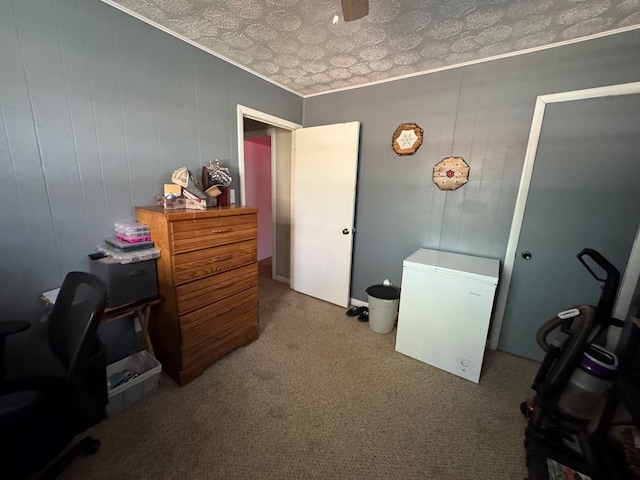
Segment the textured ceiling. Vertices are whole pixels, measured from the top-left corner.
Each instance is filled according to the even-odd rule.
[[[370,0],[370,14],[363,19],[346,23],[342,19],[339,0],[102,0],[164,29],[277,84],[304,96],[361,85],[578,39],[640,26],[640,0]],[[340,20],[334,24],[335,14]]]

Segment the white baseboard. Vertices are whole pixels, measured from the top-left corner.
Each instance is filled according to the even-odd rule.
[[[350,300],[350,304],[353,306],[359,306],[357,307],[364,306],[368,306],[368,302],[365,302],[357,299],[351,298]]]
[[[271,278],[274,280],[290,285],[290,279],[281,276],[275,275]]]

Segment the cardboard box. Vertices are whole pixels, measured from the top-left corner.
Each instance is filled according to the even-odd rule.
[[[218,187],[216,186],[211,186],[204,192],[208,197],[212,197],[214,198],[221,194],[222,193]]]
[[[182,186],[175,184],[164,184],[164,191],[163,195],[166,196],[171,194],[176,196],[180,196],[182,192],[181,191]]]

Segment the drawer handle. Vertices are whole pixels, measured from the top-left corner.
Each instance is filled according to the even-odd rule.
[[[233,254],[229,254],[225,255],[217,257],[213,257],[210,259],[210,263],[214,263],[215,262],[228,260],[232,258],[233,256]]]
[[[214,229],[213,228],[212,233],[227,233],[233,231],[233,228],[229,227],[230,228]]]

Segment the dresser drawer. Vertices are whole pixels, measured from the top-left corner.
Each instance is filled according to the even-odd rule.
[[[246,343],[247,333],[258,330],[257,321],[257,311],[255,308],[244,312],[226,322],[219,325],[208,337],[206,342],[193,343],[188,345],[183,344],[182,355],[182,368],[187,369],[192,365],[202,360],[218,358],[231,349],[225,347],[230,344],[234,349],[239,339],[241,345]]]
[[[188,349],[204,343],[211,343],[219,333],[232,328],[235,318],[248,311],[257,312],[258,290],[257,286],[228,297],[218,302],[209,305],[181,317],[181,335],[183,347]]]
[[[201,279],[197,281],[184,284],[176,287],[177,299],[177,306],[178,314],[182,315],[215,302],[221,299],[233,294],[257,285],[258,281],[257,274],[258,270],[257,263],[253,263],[236,269]]]
[[[214,362],[237,348],[245,346],[254,341],[258,338],[259,330],[258,325],[254,324],[253,326],[249,326],[245,332],[237,336],[232,337],[229,341],[220,346],[208,351],[200,349],[196,358],[189,356],[190,363],[183,368],[178,372],[179,382],[182,385],[189,383],[200,375]],[[181,356],[181,362],[186,361]]]
[[[173,268],[174,280],[177,285],[211,275],[229,270],[255,262],[257,258],[257,240],[253,239],[242,242],[199,250],[187,253],[176,255],[173,260]]]
[[[173,254],[178,254],[250,239],[257,239],[257,214],[247,214],[221,218],[205,218],[197,220],[182,220],[171,222],[171,242]]]

